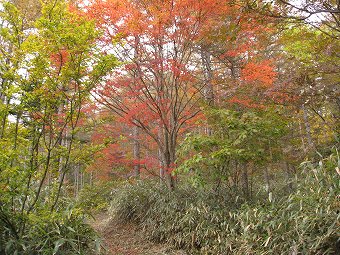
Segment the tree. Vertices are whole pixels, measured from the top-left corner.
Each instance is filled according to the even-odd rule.
[[[280,0],[270,2],[261,0],[245,0],[242,5],[255,11],[260,13],[265,16],[269,16],[278,19],[280,23],[284,24],[287,22],[293,25],[303,24],[312,27],[327,36],[333,39],[338,39],[340,30],[339,28],[340,22],[339,18],[340,8],[338,0],[306,0],[302,1]]]
[[[10,230],[10,234],[18,240],[25,235],[26,227],[29,222],[30,214],[47,210],[51,212],[58,210],[59,200],[62,193],[66,174],[70,171],[72,163],[76,161],[74,149],[78,146],[76,135],[84,104],[88,102],[91,90],[95,83],[99,82],[105,74],[118,64],[116,59],[111,56],[102,56],[96,43],[99,32],[95,27],[94,22],[87,18],[69,10],[68,1],[59,1],[43,4],[41,15],[29,29],[24,30],[24,18],[18,9],[11,3],[4,1],[1,13],[2,21],[4,25],[1,29],[1,80],[1,130],[0,141],[1,147],[0,178],[1,194],[0,199],[1,207],[5,208],[6,212],[0,211],[1,219]],[[11,219],[8,214],[12,215]]]
[[[172,189],[174,185],[171,172],[175,165],[178,140],[185,131],[201,113],[202,97],[211,102],[213,91],[212,70],[209,63],[210,45],[214,37],[226,31],[230,33],[230,37],[218,40],[232,40],[233,36],[242,42],[242,36],[246,36],[243,40],[243,47],[233,49],[232,54],[245,62],[250,62],[254,60],[247,51],[253,43],[246,43],[246,38],[253,42],[256,33],[253,26],[247,26],[245,21],[239,21],[243,18],[248,19],[247,14],[238,6],[228,1],[223,3],[213,0],[191,1],[111,1],[92,1],[85,12],[98,20],[98,25],[107,29],[102,42],[108,54],[116,54],[121,61],[125,62],[124,69],[116,72],[114,77],[110,79],[105,83],[99,84],[96,91],[96,96],[99,102],[119,116],[125,122],[137,127],[155,141],[160,151],[160,163],[165,175],[168,187]],[[205,72],[201,67],[201,58],[205,63]],[[121,43],[116,43],[117,38]]]

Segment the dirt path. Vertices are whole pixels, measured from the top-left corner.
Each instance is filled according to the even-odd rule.
[[[104,245],[108,251],[108,255],[186,255],[186,253],[182,251],[172,251],[167,247],[163,245],[151,243],[143,238],[142,233],[138,231],[135,226],[131,225],[122,225],[112,222],[107,214],[103,213],[96,215],[95,220],[90,223],[94,228],[102,237],[104,241]]]

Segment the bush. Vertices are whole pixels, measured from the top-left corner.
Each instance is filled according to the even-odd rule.
[[[8,224],[4,224],[4,222],[0,222],[0,254],[10,255],[14,254],[27,255],[33,255],[38,254],[49,255],[86,254],[99,254],[100,250],[100,241],[93,229],[89,225],[85,223],[85,215],[78,209],[70,206],[60,212],[53,212],[41,210],[37,212],[29,214],[26,219],[21,218],[16,215],[7,215],[7,218],[12,220],[13,225],[20,220],[26,220],[25,228],[17,237],[11,233]]]
[[[102,183],[97,183],[94,185],[88,185],[86,186],[81,190],[77,199],[77,205],[78,207],[84,209],[82,210],[94,212],[105,210],[109,207],[111,200],[112,195],[111,194],[113,187],[115,184],[112,182],[104,182]]]
[[[272,198],[251,203],[240,200],[234,195],[224,191],[220,197],[216,197],[215,193],[208,189],[194,189],[189,186],[179,186],[175,192],[168,192],[163,186],[153,182],[139,182],[134,185],[127,185],[124,189],[117,191],[112,206],[112,211],[118,221],[125,222],[133,222],[139,225],[149,239],[156,242],[166,242],[177,248],[181,248],[196,254],[317,254],[339,254],[340,234],[339,218],[340,220],[338,195],[340,190],[340,180],[335,170],[334,157],[323,161],[316,167],[309,163],[304,164],[304,170],[297,182],[296,191],[289,195],[273,200]],[[275,197],[280,197],[277,193]]]

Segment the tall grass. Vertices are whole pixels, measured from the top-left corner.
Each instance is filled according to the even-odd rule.
[[[27,216],[23,216],[19,213],[1,211],[0,213],[7,214],[2,216],[10,220],[13,227],[17,231],[16,236],[9,228],[9,224],[6,224],[6,221],[0,221],[0,254],[9,255],[77,255],[75,254],[83,255],[100,254],[100,247],[101,249],[100,239],[94,231],[86,222],[85,214],[78,208],[72,206],[72,203],[64,203],[68,206],[63,208],[59,211],[50,213],[50,210],[39,210]],[[19,229],[16,227],[22,226],[21,221],[25,221],[25,228]]]
[[[162,242],[170,244],[176,248],[184,249],[193,254],[332,254],[340,254],[340,210],[339,196],[340,192],[340,181],[339,174],[335,171],[336,161],[334,157],[322,161],[316,166],[308,162],[303,165],[303,170],[296,181],[296,190],[288,195],[273,194],[275,198],[261,197],[249,202],[229,193],[225,190],[217,197],[215,193],[208,188],[195,189],[189,186],[179,186],[175,192],[168,192],[163,186],[151,181],[128,185],[116,192],[111,209],[118,221],[125,222],[134,222],[144,231],[148,239],[157,242]]]

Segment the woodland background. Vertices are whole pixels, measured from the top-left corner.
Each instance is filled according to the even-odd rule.
[[[147,239],[195,254],[336,254],[340,251],[339,198],[340,185],[339,131],[340,127],[339,56],[340,4],[335,0],[268,1],[256,0],[106,0],[75,1],[1,0],[0,17],[0,254],[99,254],[104,251],[98,235],[88,223],[89,216],[105,210],[119,223],[134,223]]]

